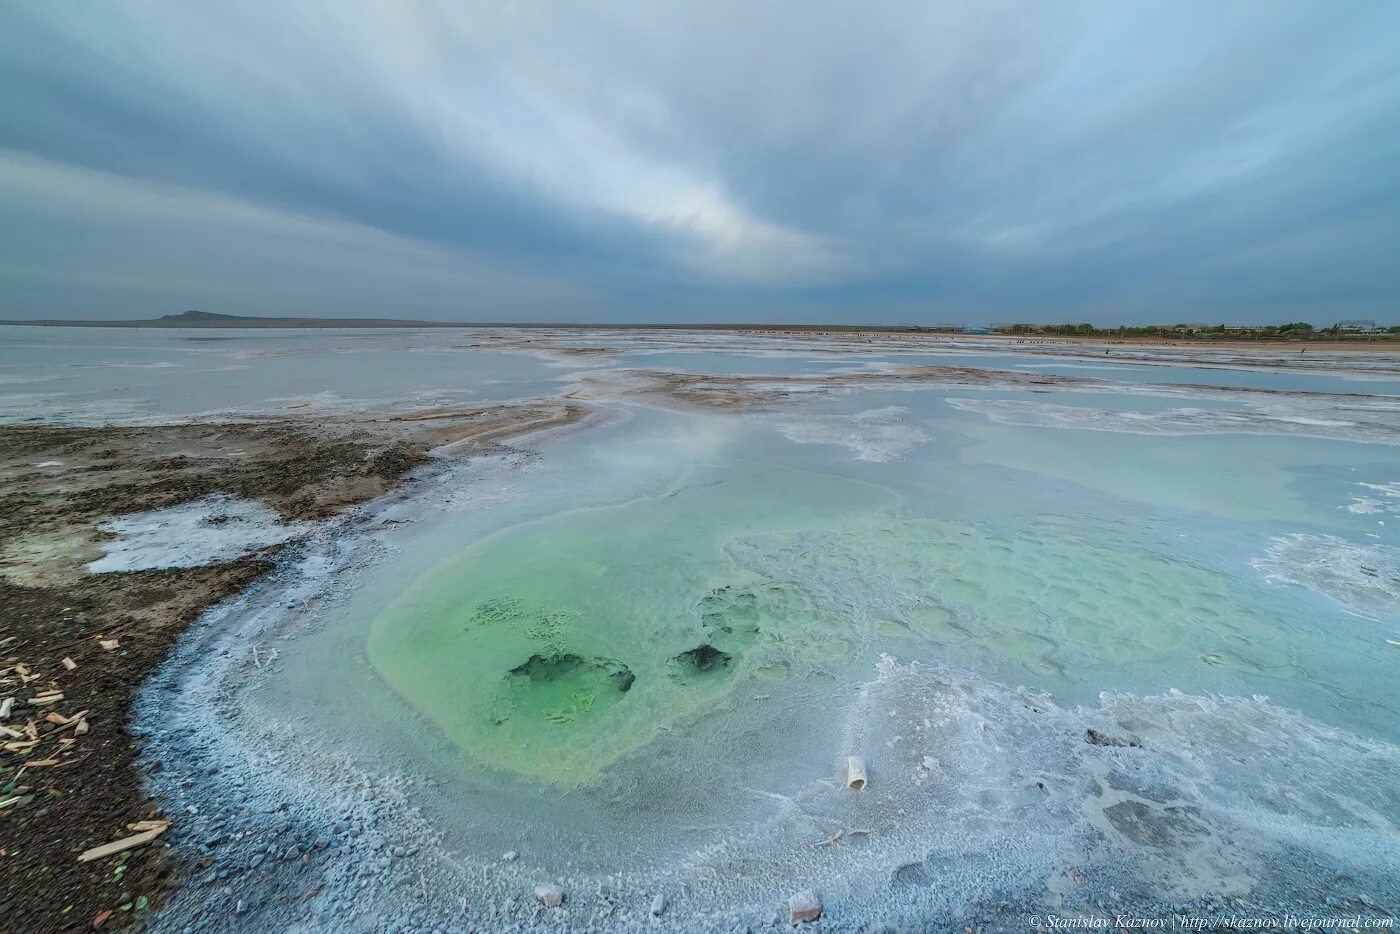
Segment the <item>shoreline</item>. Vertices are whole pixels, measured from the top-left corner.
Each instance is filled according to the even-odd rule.
[[[184,633],[209,611],[257,585],[296,544],[278,542],[226,560],[95,573],[85,571],[114,536],[102,526],[112,518],[214,501],[262,503],[302,538],[412,484],[425,467],[500,449],[499,443],[583,420],[590,408],[563,400],[537,400],[503,405],[370,415],[288,416],[229,423],[188,422],[158,426],[71,428],[1,425],[0,475],[9,481],[0,528],[0,586],[6,606],[0,703],[7,703],[0,812],[8,837],[0,867],[5,927],[34,931],[141,924],[187,876],[190,868],[171,858],[160,838],[168,829],[177,838],[181,815],[167,815],[146,795],[131,718],[135,699]],[[81,863],[80,853],[133,835],[133,827],[154,831],[151,841]],[[233,513],[206,516],[206,523],[240,523]]]

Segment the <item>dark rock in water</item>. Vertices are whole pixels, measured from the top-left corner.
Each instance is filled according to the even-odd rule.
[[[524,663],[510,670],[510,675],[517,678],[525,678],[535,684],[547,684],[590,673],[605,674],[618,693],[626,693],[633,685],[636,679],[634,674],[628,667],[613,659],[601,658],[585,659],[570,652],[548,655],[534,654]]]
[[[681,653],[672,660],[681,667],[683,673],[707,673],[727,667],[733,657],[705,642],[695,648]]]
[[[510,673],[516,676],[524,676],[535,682],[547,682],[554,681],[575,671],[583,665],[584,661],[581,657],[573,654],[556,654],[546,656],[537,654],[531,656],[526,662],[512,669]]]
[[[634,685],[637,676],[619,660],[602,657],[585,658],[571,653],[535,654],[508,672],[501,690],[493,702],[492,719],[498,725],[503,725],[519,711],[544,711],[547,722],[558,724],[573,722],[621,701]]]

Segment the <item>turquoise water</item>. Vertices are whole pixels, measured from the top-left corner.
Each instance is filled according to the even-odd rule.
[[[622,504],[574,509],[485,536],[417,578],[373,623],[368,655],[382,676],[483,764],[545,778],[589,779],[621,755],[645,744],[663,730],[683,729],[698,710],[728,701],[738,686],[791,677],[791,669],[846,657],[861,634],[798,588],[747,566],[740,555],[747,543],[771,537],[787,541],[829,534],[891,507],[893,493],[859,481],[765,464],[739,463],[690,472],[676,487]]]
[[[510,522],[488,535],[469,534],[459,550],[435,535],[430,546],[452,554],[418,574],[373,620],[367,654],[379,673],[481,765],[553,780],[586,779],[662,731],[680,729],[698,711],[767,692],[765,683],[868,668],[882,652],[976,670],[1083,701],[1103,690],[1268,694],[1330,722],[1366,728],[1393,740],[1400,700],[1384,638],[1400,618],[1364,619],[1326,592],[1273,582],[1253,564],[1279,535],[1349,536],[1366,543],[1378,520],[1312,501],[1321,482],[1344,489],[1360,464],[1381,476],[1392,449],[1305,439],[1245,436],[1165,437],[1003,426],[957,412],[934,393],[871,393],[762,424],[719,415],[697,419],[713,434],[698,464],[695,438],[670,449],[632,424],[580,444],[567,467],[598,483],[595,458],[615,464],[616,484],[653,490],[616,502],[595,488],[549,517]],[[860,459],[880,449],[831,431],[837,443],[792,444],[784,435],[802,417],[861,430],[857,409],[898,405],[901,428],[929,439],[889,461]]]

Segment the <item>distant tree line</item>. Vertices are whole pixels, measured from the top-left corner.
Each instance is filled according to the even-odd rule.
[[[1305,338],[1351,336],[1355,333],[1335,326],[1318,329],[1308,322],[1294,321],[1275,325],[1262,325],[1257,327],[1197,324],[1154,325],[1134,327],[1099,328],[1089,323],[1035,324],[1015,324],[997,328],[1004,333],[1024,335],[1086,336],[1116,337],[1161,336],[1207,339],[1267,339],[1274,338],[1301,339]],[[1400,324],[1386,328],[1387,334],[1400,334]]]

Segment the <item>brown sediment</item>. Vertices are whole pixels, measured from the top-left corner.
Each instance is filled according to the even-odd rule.
[[[831,374],[719,375],[657,370],[614,370],[584,376],[565,396],[574,399],[627,398],[689,410],[732,410],[759,407],[778,402],[789,396],[790,387],[802,391],[814,388],[935,383],[946,385],[1004,385],[1012,387],[1059,387],[1108,385],[1104,380],[1012,370],[995,370],[949,365],[910,365],[881,370]]]
[[[576,339],[578,334],[542,332],[539,337],[525,337],[512,334],[490,333],[482,335],[480,342],[472,344],[449,345],[449,349],[469,349],[520,350],[560,357],[585,357],[619,355],[627,352],[621,348],[601,346],[578,346],[556,343],[559,339]]]
[[[815,390],[858,386],[868,388],[910,386],[918,384],[1039,390],[1128,391],[1124,384],[1112,380],[1019,370],[1002,370],[951,365],[916,365],[896,364],[882,370],[816,374],[722,375],[660,370],[612,370],[586,374],[565,394],[565,398],[583,400],[605,399],[632,400],[674,409],[693,411],[734,411],[766,407]],[[1177,383],[1141,383],[1136,387],[1145,392],[1180,396],[1281,397],[1348,402],[1386,401],[1389,397],[1363,393],[1316,392],[1304,390]]]
[[[1162,337],[1072,336],[991,334],[967,335],[950,332],[844,326],[731,326],[727,327],[610,329],[606,336],[621,337],[634,344],[673,343],[681,333],[701,337],[727,336],[804,342],[803,353],[842,354],[891,351],[918,353],[930,348],[986,349],[1119,362],[1138,362],[1176,365],[1191,364],[1236,368],[1291,369],[1303,371],[1336,370],[1338,354],[1356,352],[1362,356],[1390,354],[1400,358],[1400,336],[1389,335],[1341,340],[1214,340]],[[487,333],[478,344],[462,346],[528,350],[561,355],[627,352],[622,347],[572,347],[556,344],[561,340],[576,340],[583,336],[601,336],[597,329],[584,327],[538,330],[535,337],[523,337],[515,333]],[[1368,360],[1367,374],[1385,376],[1400,372],[1400,367],[1377,366]],[[955,345],[971,341],[977,347],[960,348]],[[1172,355],[1168,360],[1156,355],[1162,351]]]
[[[140,925],[192,863],[174,858],[160,838],[117,855],[79,863],[82,851],[132,835],[130,825],[160,817],[158,805],[145,797],[136,763],[139,747],[129,730],[129,706],[147,673],[163,660],[180,633],[210,607],[244,588],[271,568],[278,548],[203,567],[92,574],[83,566],[100,555],[100,522],[111,516],[166,507],[218,493],[261,500],[287,519],[322,519],[384,494],[435,456],[485,452],[507,438],[576,422],[589,411],[584,405],[555,400],[388,415],[299,416],[242,423],[83,428],[0,425],[0,705],[8,698],[0,773],[0,930],[42,932]]]

